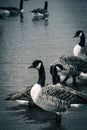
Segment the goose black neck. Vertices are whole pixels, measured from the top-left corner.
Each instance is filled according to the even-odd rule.
[[[20,10],[24,9],[23,8],[23,0],[20,0]]]
[[[40,69],[38,70],[39,76],[37,83],[41,85],[42,87],[45,86],[45,81],[46,79],[44,66],[42,65]]]
[[[56,68],[53,68],[52,75],[52,83],[55,84],[60,83],[60,77],[57,72]]]
[[[48,6],[48,2],[46,1],[45,0],[44,9],[47,10]]]
[[[85,37],[84,32],[80,38],[79,46],[80,45],[82,47],[86,46],[85,45]]]
[[[55,75],[57,76],[52,76],[52,82],[54,85],[58,83],[60,83],[60,79],[59,75]]]

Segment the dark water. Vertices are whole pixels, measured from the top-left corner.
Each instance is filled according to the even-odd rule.
[[[8,18],[4,20],[0,20],[0,130],[37,130],[87,130],[87,105],[74,109],[69,110],[69,111],[62,115],[62,123],[60,127],[55,121],[55,115],[51,113],[46,112],[38,108],[29,108],[26,106],[20,106],[14,102],[7,102],[3,99],[10,93],[20,90],[29,85],[34,84],[37,80],[37,71],[28,70],[27,68],[31,62],[35,59],[41,59],[44,63],[46,70],[47,78],[46,82],[51,84],[51,77],[49,73],[49,66],[51,62],[55,60],[60,56],[64,54],[71,55],[73,54],[73,48],[75,44],[80,39],[72,39],[72,37],[76,31],[76,30],[80,29],[84,30],[84,31],[87,36],[87,0],[48,0],[49,4],[49,11],[50,15],[48,21],[35,21],[37,22],[32,21],[32,16],[30,10],[38,7],[42,7],[44,2],[43,0],[30,0],[24,2],[24,18],[20,20],[20,16]],[[0,6],[9,6],[13,5],[18,7],[19,3],[19,0],[0,0]],[[87,93],[87,85],[80,81],[75,88],[86,93]]]

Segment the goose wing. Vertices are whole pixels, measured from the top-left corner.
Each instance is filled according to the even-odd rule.
[[[87,56],[87,46],[84,46],[81,50],[81,52],[82,54]]]
[[[13,93],[8,95],[6,99],[4,100],[12,100],[10,101],[19,100],[24,100],[31,101],[32,100],[31,97],[30,93],[32,86],[30,86],[18,92]]]
[[[15,7],[7,6],[9,7],[0,7],[0,9],[5,10],[11,11],[12,10],[17,10],[18,12],[19,9]]]
[[[61,63],[66,66],[72,66],[77,68],[77,72],[78,71],[86,73],[87,71],[87,62],[79,57],[73,56],[64,57],[66,56],[62,57],[61,56],[60,61]]]
[[[41,11],[43,9],[40,8],[38,8],[31,11],[33,13],[37,13]]]
[[[47,87],[46,94],[61,100],[64,101],[68,102],[70,104],[86,104],[87,102],[87,96],[82,93],[79,92],[71,88],[66,87],[61,85],[62,84],[58,84],[56,85],[50,85]]]
[[[49,12],[45,9],[38,8],[31,11],[33,13],[37,13],[44,14]]]

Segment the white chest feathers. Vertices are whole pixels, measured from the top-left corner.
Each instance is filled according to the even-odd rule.
[[[42,91],[42,89],[40,85],[36,83],[32,88],[31,91],[31,96],[34,102],[37,104],[38,98]]]
[[[80,54],[81,50],[81,46],[77,44],[74,48],[73,50],[74,56],[78,56]]]

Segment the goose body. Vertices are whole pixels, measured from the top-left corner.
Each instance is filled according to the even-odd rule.
[[[42,19],[48,19],[49,14],[47,8],[48,10],[48,1],[45,1],[44,8],[38,8],[31,11],[33,16],[35,17],[33,18]]]
[[[69,88],[65,86],[62,86],[60,83],[55,84],[57,85],[54,85],[50,84],[52,85],[42,86],[42,85],[45,81],[44,79],[45,71],[42,61],[39,61],[37,65],[36,66],[35,60],[29,68],[34,68],[38,70],[39,75],[39,79],[37,83],[35,83],[31,90],[31,96],[35,104],[41,108],[47,111],[49,111],[55,113],[57,114],[55,115],[58,115],[56,119],[60,122],[61,117],[59,116],[60,114],[58,113],[66,111],[70,106],[72,104],[86,104],[87,102],[87,96],[73,89]],[[51,70],[51,74],[53,74],[53,70]],[[57,81],[59,82],[59,80]]]
[[[86,73],[87,71],[87,62],[81,58],[80,57],[72,56],[63,56],[65,57],[60,57],[60,62],[64,64],[65,66],[69,65],[68,66],[70,65],[76,67],[78,71],[80,71]]]
[[[87,59],[87,46],[85,44],[85,35],[83,31],[82,30],[78,30],[75,34],[73,38],[80,37],[80,42],[77,44],[75,46],[73,50],[74,55],[80,57],[84,59]]]
[[[87,62],[81,58],[76,56],[61,56],[59,60],[54,63],[56,64],[60,63],[61,67],[59,65],[59,69],[66,77],[64,81],[68,81],[66,80],[71,77],[73,78],[73,84],[76,84],[76,76],[80,76],[80,74],[84,74],[84,76],[86,76],[87,70]]]
[[[0,19],[6,19],[4,18],[9,17],[10,13],[9,11],[5,9],[1,9],[1,6],[0,8]]]
[[[24,11],[23,6],[23,4],[24,0],[20,0],[20,8],[12,7],[11,6],[5,7],[0,7],[0,14],[2,15],[3,19],[10,16],[14,16],[18,15],[18,14],[23,12]]]

